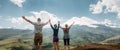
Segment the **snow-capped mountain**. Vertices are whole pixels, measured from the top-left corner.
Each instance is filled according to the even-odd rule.
[[[103,21],[101,21],[99,22],[90,18],[86,17],[83,16],[83,17],[78,18],[80,17],[74,17],[65,22],[63,25],[66,24],[70,25],[71,24],[73,23],[71,22],[75,22],[74,26],[75,25],[80,25],[80,26],[84,25],[90,27],[94,27],[92,28],[100,27],[95,24],[104,25],[108,27],[115,28],[119,28],[119,25],[116,24],[111,22],[110,20],[106,19]]]
[[[109,27],[114,28],[120,28],[120,26],[115,23],[114,23],[110,20],[106,19],[102,22],[100,23],[102,24]]]
[[[63,24],[66,24],[70,25],[74,20],[75,24],[73,25],[81,25],[79,26],[84,25],[85,25],[89,27],[99,27],[95,25],[92,24],[98,24],[100,23],[96,21],[86,17],[80,17],[82,18],[76,17],[74,17],[72,18]]]

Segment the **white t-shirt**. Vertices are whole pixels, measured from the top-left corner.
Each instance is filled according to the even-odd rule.
[[[44,25],[45,27],[45,23],[37,22],[32,22],[32,23],[34,26],[34,33],[42,33],[42,29]]]

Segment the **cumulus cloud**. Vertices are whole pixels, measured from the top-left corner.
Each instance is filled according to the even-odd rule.
[[[102,24],[109,27],[115,28],[119,28],[119,24],[118,26],[117,24],[112,22],[112,21],[108,19],[104,19],[104,21],[100,23]]]
[[[10,0],[10,1],[19,7],[23,7],[23,5],[22,4],[26,1],[24,0]]]
[[[33,11],[30,13],[33,13],[35,18],[41,18],[43,23],[44,22],[45,22],[49,20],[50,18],[51,20],[51,22],[54,23],[58,23],[56,22],[62,20],[59,18],[54,14],[50,13],[46,11],[35,12]]]
[[[96,4],[92,4],[90,5],[90,9],[88,10],[92,11],[93,14],[98,14],[102,12],[103,10],[103,6],[101,2],[102,1],[98,1],[98,3]]]
[[[75,24],[73,25],[80,25],[81,26],[83,25],[94,28],[100,27],[94,24],[97,24],[104,25],[108,27],[115,28],[120,28],[120,26],[115,23],[114,24],[111,20],[107,19],[104,19],[104,21],[97,21],[93,19],[83,16],[83,17],[78,18],[80,17],[74,17],[65,22],[62,26],[63,28],[65,24],[71,25],[74,20]]]
[[[63,23],[61,23],[61,26],[64,27],[65,24],[71,25],[72,24],[72,22],[75,22],[75,24],[74,25],[79,25],[81,26],[84,25],[89,27],[93,27],[93,28],[100,27],[94,24],[102,24],[109,27],[112,27],[112,28],[118,28],[119,26],[111,21],[111,20],[107,19],[104,20],[104,21],[98,22],[98,21],[92,19],[84,16],[79,18],[79,17],[74,17],[72,18]],[[33,25],[30,24],[30,23],[29,23],[24,20],[21,17],[18,17],[18,18],[10,18],[7,20],[10,21],[13,24],[14,28],[18,28],[18,29],[30,29],[33,30]],[[48,19],[51,19],[53,25],[54,24],[57,23],[58,20],[62,20],[55,16],[56,17],[52,16],[53,14],[51,14],[47,12],[47,14],[49,14],[48,16],[41,16],[41,15],[38,15],[41,14],[41,11],[40,12],[35,12],[39,14],[35,14],[34,16],[27,16],[28,19],[31,20],[31,21],[36,22],[37,21],[36,18],[42,18],[42,22],[47,22],[48,21]],[[45,26],[44,28],[50,28],[50,26],[48,25]],[[36,18],[34,16],[36,16]],[[44,18],[44,17],[46,17]],[[45,19],[45,18],[47,18]],[[46,12],[46,11],[45,12]],[[51,16],[51,17],[50,16]]]
[[[47,22],[50,18],[53,25],[54,24],[56,23],[61,19],[59,18],[55,15],[46,11],[41,11],[39,12],[30,12],[34,15],[32,16],[27,16],[25,17],[33,22],[36,22],[37,20],[37,18],[41,18],[42,21],[40,21],[44,23]],[[14,28],[25,29],[32,29],[33,31],[33,26],[24,20],[23,21],[22,17],[12,17],[14,18],[9,18],[8,21],[10,21],[13,25],[14,23]],[[46,25],[45,28],[48,28],[49,26],[50,25]]]
[[[120,1],[120,0],[99,0],[96,4],[92,4],[90,5],[90,9],[89,10],[94,14],[99,14],[103,12],[106,13],[110,13],[110,12],[118,14],[117,15],[119,19],[120,17],[120,3],[119,5]]]
[[[115,28],[118,27],[117,25],[110,20],[109,19],[105,19],[104,21],[99,22],[93,19],[89,18],[85,16],[81,16],[83,17],[78,18],[80,17],[73,17],[65,22],[60,24],[62,25],[61,26],[65,27],[64,26],[65,24],[69,24],[68,25],[72,24],[73,20],[75,23],[74,25],[80,25],[80,26],[84,25],[90,27],[94,27],[92,28],[100,27],[96,25],[93,24],[103,24],[103,25]],[[44,22],[42,23],[49,21],[47,20],[51,19],[52,24],[55,24],[59,21],[63,21],[64,19],[58,17],[54,14],[50,13],[46,11],[41,11],[37,12],[33,11],[29,13],[31,13],[34,15],[30,16],[26,16],[28,19],[34,22],[38,21],[37,20],[37,18],[41,18],[42,21],[40,22]],[[32,27],[34,26],[24,20],[20,17],[12,17],[14,18],[9,18],[8,21],[9,22],[15,27],[13,28],[24,29],[33,29],[31,30],[35,29]],[[50,28],[49,24],[44,27],[45,28]]]
[[[9,21],[13,24],[21,24],[25,22],[26,21],[22,19],[22,15],[21,17],[14,17],[7,19]],[[27,16],[25,17],[34,22],[36,22],[36,18],[33,16]]]
[[[21,18],[16,18],[12,17],[14,18],[7,19],[11,21],[11,23],[16,24],[16,23],[19,24],[23,23],[23,19]]]
[[[12,23],[10,24],[14,26],[11,26],[11,28],[24,29],[32,29],[31,25],[28,23],[24,21],[26,20],[24,20],[20,17],[11,17],[13,18],[9,18],[8,21],[8,22]],[[30,28],[27,27],[31,26],[30,27]],[[30,16],[30,18],[31,18],[31,17]]]
[[[93,24],[98,24],[100,23],[96,21],[87,17],[84,16],[79,18],[78,17],[74,17],[72,18],[63,24],[68,24],[68,25],[72,24],[73,20],[75,23],[74,25],[86,25],[86,26],[95,28],[99,26],[97,26]]]

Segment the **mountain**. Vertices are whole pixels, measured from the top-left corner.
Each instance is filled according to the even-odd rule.
[[[70,31],[70,35],[72,43],[97,43],[105,40],[117,35],[120,35],[120,30],[119,32],[120,28],[115,28],[114,26],[114,28],[109,26],[109,25],[106,26],[105,22],[103,25],[102,23],[86,17],[77,18],[79,17],[74,17],[72,18],[64,23],[64,24],[68,24],[69,26],[74,20],[75,24],[71,27]],[[0,29],[0,35],[1,39],[0,37],[1,41],[2,39],[7,38],[11,36],[20,35],[21,34],[25,36],[29,35],[32,36],[34,35],[32,30],[27,30],[13,29]],[[44,28],[43,31],[43,35],[45,40],[43,41],[48,40],[46,42],[48,43],[53,41],[49,41],[52,40],[53,35],[53,31],[49,26],[48,28]],[[60,28],[59,33],[59,37],[61,41],[63,38],[63,32]]]
[[[68,24],[68,25],[72,24],[73,20],[75,22],[71,29],[70,28],[70,33],[71,37],[73,40],[74,41],[80,43],[81,42],[94,43],[104,41],[104,40],[112,37],[118,35],[120,35],[120,31],[118,30],[120,30],[119,26],[113,23],[109,20],[105,19],[105,21],[103,22],[99,22],[90,18],[86,17],[79,17],[81,18],[77,17],[74,17],[70,19],[63,24]]]
[[[98,24],[100,23],[96,21],[86,17],[77,18],[79,17],[74,17],[64,23],[65,24],[71,24],[74,20],[75,24],[73,25],[85,25],[89,27],[98,27],[95,25],[92,24]]]
[[[107,26],[106,26],[102,24],[91,24],[98,27],[91,27],[87,25],[80,25],[76,24],[72,26],[70,30],[70,38],[71,38],[70,40],[71,46],[75,46],[81,44],[97,43],[102,43],[100,42],[107,43],[119,43],[120,41],[120,28],[114,28]],[[13,47],[13,48],[15,47],[16,49],[16,44],[23,47],[30,49],[32,49],[33,43],[34,34],[32,30],[26,30],[16,29],[10,28],[8,29],[0,29],[0,44],[1,42],[0,48],[9,48]],[[43,28],[43,48],[47,48],[45,49],[48,50],[48,48],[51,49],[53,45],[53,40],[52,42],[53,34],[53,30],[50,28]],[[61,28],[59,31],[59,39],[60,37],[59,41],[59,45],[62,46],[63,44],[63,31]],[[8,46],[9,43],[10,46],[9,47],[5,47]],[[16,38],[13,36],[17,36]]]
[[[81,42],[94,43],[98,43],[107,39],[116,35],[120,35],[120,30],[119,32],[120,28],[113,28],[102,25],[98,24],[100,25],[97,24],[97,26],[100,26],[96,28],[85,26],[74,25],[70,30],[71,38],[75,40],[72,41],[75,41],[79,43]],[[76,30],[77,30],[77,31],[76,32]]]
[[[114,36],[104,40],[104,41],[101,42],[104,43],[120,43],[120,35],[115,35],[117,36]]]
[[[19,29],[7,28],[2,28],[4,29],[0,29],[0,40],[1,40],[14,36],[18,35],[22,35],[31,34],[31,30],[23,30]]]
[[[93,24],[99,27],[93,28],[95,27],[91,27],[84,25],[73,25],[70,30],[70,35],[72,43],[75,43],[73,44],[78,43],[98,43],[105,40],[117,35],[120,35],[120,30],[119,32],[120,28],[114,28],[108,27],[104,25],[98,24]],[[11,37],[12,36],[19,35],[26,36],[30,35],[28,36],[33,36],[34,35],[32,30],[26,30],[12,29],[0,29],[0,32],[1,36],[0,34],[1,40],[7,38]],[[52,41],[53,34],[53,30],[50,28],[44,28],[43,31],[44,41],[46,41],[46,43],[52,42],[51,39]],[[61,41],[63,38],[63,31],[61,28],[59,31],[59,37]]]
[[[75,24],[73,25],[78,25],[82,26],[82,25],[95,28],[99,26],[96,25],[102,25],[113,28],[120,28],[120,26],[115,23],[111,23],[113,22],[111,21],[107,19],[106,19],[103,21],[97,21],[93,19],[83,16],[83,17],[78,18],[80,17],[74,17],[65,22],[64,24],[68,24],[69,26],[74,20]]]

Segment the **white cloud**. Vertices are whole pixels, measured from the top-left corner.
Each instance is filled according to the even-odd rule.
[[[99,0],[98,2],[95,6],[95,4],[91,4],[90,7],[90,9],[88,10],[92,11],[93,14],[98,14],[102,12],[103,10],[103,6],[101,2]]]
[[[108,27],[115,28],[120,28],[120,26],[115,23],[114,24],[111,20],[107,19],[104,19],[104,21],[101,21],[99,22],[90,18],[84,16],[79,18],[78,17],[74,17],[65,22],[62,26],[63,28],[65,24],[69,24],[68,25],[72,24],[73,20],[75,23],[74,25],[80,25],[80,26],[84,25],[90,27],[96,28],[100,26],[94,25],[97,24],[104,25]]]
[[[104,19],[104,21],[100,23],[102,24],[109,27],[115,28],[119,28],[119,24],[118,26],[117,24],[112,22],[112,21],[108,19]]]
[[[98,24],[100,23],[96,21],[87,17],[84,16],[80,18],[76,17],[71,18],[71,19],[64,23],[64,24],[68,24],[69,26],[74,20],[75,24],[73,25],[85,25],[89,27],[94,27],[95,28],[99,26],[93,25],[94,24]]]
[[[73,21],[76,23],[74,25],[79,25],[82,26],[82,25],[88,26],[88,27],[93,27],[93,28],[99,27],[99,26],[93,24],[102,24],[106,26],[112,27],[115,28],[118,27],[115,23],[112,23],[112,21],[107,19],[105,19],[104,21],[98,22],[99,21],[93,20],[93,19],[84,16],[79,18],[79,17],[74,17],[70,19],[64,23],[62,24],[61,22],[61,25],[64,26],[65,24],[67,24],[69,25],[72,24]],[[31,12],[33,14],[33,16],[26,16],[28,19],[31,20],[31,21],[36,22],[37,21],[37,18],[41,18],[42,21],[41,22],[47,22],[48,20],[51,19],[52,24],[54,24],[57,23],[58,21],[61,21],[62,19],[57,17],[56,15],[53,14],[46,11],[40,11],[40,12]],[[8,19],[8,22],[10,22],[13,26],[12,28],[18,28],[18,29],[32,29],[33,30],[33,25],[29,24],[29,23],[22,19],[22,17],[13,17],[13,18],[10,18]],[[47,28],[50,27],[49,24],[44,27],[44,28]],[[64,19],[63,19],[64,20]]]
[[[14,17],[7,19],[9,23],[10,21],[11,25],[14,25],[10,27],[12,28],[23,29],[32,29],[33,28],[29,23],[22,19],[22,17]],[[33,17],[29,17],[29,19],[31,18]]]
[[[9,18],[8,21],[9,21],[13,24],[21,24],[25,22],[26,21],[21,18],[23,17],[11,17],[13,18]],[[32,16],[26,16],[28,19],[34,22],[37,20]]]
[[[0,29],[4,27],[0,26]]]
[[[6,27],[0,26],[0,29],[6,28],[10,28],[11,27]]]
[[[113,12],[111,13],[116,13],[119,19],[120,17],[120,0],[100,0],[96,3],[98,4],[91,4],[90,7],[90,11],[94,14],[98,14],[103,12],[106,13]],[[104,7],[104,8],[103,9],[103,7]]]
[[[23,5],[22,4],[26,1],[24,0],[10,0],[10,1],[19,7],[23,7]]]
[[[61,21],[61,19],[57,17],[57,16],[46,11],[42,11],[38,12],[30,12],[34,14],[35,18],[41,18],[42,22],[46,22],[50,19],[52,20],[50,21],[54,24],[58,22],[59,21]]]
[[[47,22],[50,18],[53,25],[54,24],[58,22],[58,20],[59,20],[61,19],[57,17],[57,16],[46,11],[41,11],[39,12],[32,12],[34,16],[27,16],[25,17],[34,22],[38,21],[37,20],[37,18],[41,18],[42,21],[40,22]],[[14,18],[9,18],[8,21],[10,21],[13,25],[14,23],[14,28],[25,29],[32,29],[33,31],[33,26],[24,20],[23,21],[22,17],[16,17],[18,18],[12,17]],[[46,25],[45,28],[47,27],[48,29],[49,25]]]
[[[23,23],[23,20],[20,18],[13,18],[15,17],[8,19],[12,22],[10,23],[16,24],[14,23],[19,23],[19,24]]]

